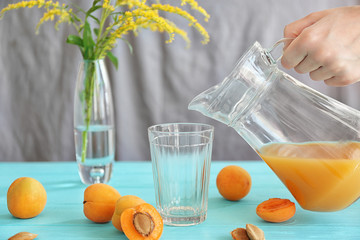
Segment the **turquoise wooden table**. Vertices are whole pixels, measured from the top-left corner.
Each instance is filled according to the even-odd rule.
[[[301,209],[296,203],[297,211],[294,217],[285,223],[268,223],[259,218],[255,212],[256,206],[263,201],[274,197],[287,198],[295,202],[292,196],[267,166],[266,164],[260,161],[221,161],[219,162],[212,162],[209,195],[208,214],[206,221],[199,225],[187,227],[175,227],[165,226],[161,239],[169,240],[173,239],[222,240],[231,239],[230,231],[239,227],[244,227],[246,223],[252,223],[263,229],[267,240],[318,239],[360,239],[360,200],[346,209],[338,212],[328,213],[311,212]],[[45,163],[0,163],[0,239],[6,239],[18,232],[26,231],[38,234],[38,240],[97,239],[127,239],[124,235],[115,229],[111,223],[101,224],[91,223],[83,214],[83,193],[86,187],[80,182],[75,162],[49,162]],[[7,189],[16,178],[24,176],[33,177],[40,181],[45,187],[48,197],[47,204],[43,212],[35,218],[29,219],[16,219],[8,212],[6,202]],[[114,169],[113,176],[109,184],[117,189],[121,195],[137,195],[149,203],[155,205],[153,182],[150,162],[117,162]],[[246,169],[251,175],[253,183],[250,193],[243,199],[237,202],[231,202],[223,199],[218,193],[215,182],[217,174],[223,167],[232,164],[239,165]]]

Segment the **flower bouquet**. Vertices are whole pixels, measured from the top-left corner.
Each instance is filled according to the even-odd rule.
[[[67,23],[73,26],[78,34],[69,34],[66,41],[70,44],[76,45],[79,49],[84,61],[94,61],[108,58],[114,65],[117,69],[118,61],[111,51],[116,45],[118,39],[124,40],[129,46],[131,52],[131,45],[126,41],[125,36],[130,33],[137,35],[140,29],[149,29],[156,32],[165,32],[168,36],[166,43],[170,43],[175,40],[175,35],[181,36],[189,46],[190,42],[186,30],[180,28],[172,21],[164,16],[166,14],[179,16],[187,21],[191,27],[197,30],[203,37],[202,43],[206,44],[209,40],[209,36],[207,32],[190,11],[204,17],[204,21],[208,21],[209,17],[208,13],[198,4],[196,0],[172,0],[173,4],[163,3],[159,0],[154,1],[138,0],[98,0],[88,1],[88,9],[84,9],[73,4],[68,4],[56,2],[52,0],[29,0],[10,4],[1,10],[0,15],[1,19],[5,13],[11,10],[23,8],[38,8],[44,11],[36,27],[36,32],[38,32],[42,24],[49,21],[55,22],[55,28],[58,29],[60,24]],[[82,91],[79,97],[82,104],[82,113],[84,121],[84,130],[82,131],[81,158],[81,162],[85,162],[87,153],[89,128],[91,123],[94,92],[96,77],[96,68],[94,64],[87,64],[84,73],[84,78]]]

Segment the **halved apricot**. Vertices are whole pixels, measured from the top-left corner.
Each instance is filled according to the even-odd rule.
[[[283,222],[288,220],[294,216],[296,211],[296,208],[294,203],[287,199],[276,198],[272,198],[270,199],[265,201],[261,203],[257,206],[256,211],[257,215],[264,220],[270,222]]]
[[[143,203],[134,208],[129,208],[124,211],[121,215],[121,226],[124,233],[129,239],[134,240],[155,240],[160,239],[163,231],[163,221],[160,214],[158,212],[152,205],[147,203]]]
[[[127,195],[120,197],[117,201],[115,206],[115,210],[113,215],[112,218],[112,223],[116,229],[120,230],[118,231],[123,231],[121,227],[121,216],[124,211],[129,208],[133,208],[141,204],[145,203],[146,202],[142,199],[136,196],[132,195]]]

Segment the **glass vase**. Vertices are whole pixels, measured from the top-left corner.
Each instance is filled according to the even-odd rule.
[[[111,88],[104,60],[83,60],[80,65],[76,85],[74,101],[74,129],[76,156],[76,160],[78,165],[78,169],[81,180],[84,184],[103,183],[107,183],[111,178],[115,152],[115,137],[114,112]]]

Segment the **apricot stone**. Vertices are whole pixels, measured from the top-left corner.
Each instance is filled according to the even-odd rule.
[[[249,174],[246,170],[239,166],[234,165],[230,165],[225,167],[219,172],[217,176],[216,183],[219,193],[226,199],[232,201],[236,201],[241,199],[245,197],[249,192],[251,188],[251,178]]]
[[[117,200],[114,213],[112,217],[112,223],[116,229],[120,230],[118,231],[123,231],[121,225],[121,216],[124,211],[129,208],[134,208],[139,205],[144,203],[146,202],[142,199],[136,196],[132,195],[126,195],[121,197]]]
[[[114,212],[116,202],[121,196],[117,190],[111,186],[106,184],[101,183],[97,183],[89,186],[85,189],[84,194],[83,210],[86,217],[90,220],[97,223],[104,223],[110,221]]]
[[[47,199],[47,195],[45,190],[43,186],[40,182],[33,178],[27,177],[22,177],[15,180],[10,186],[7,193],[7,206],[10,213],[15,217],[25,219],[34,217],[40,214],[43,210],[46,204]]]
[[[134,208],[128,208],[122,213],[121,218],[121,223],[123,231],[127,238],[133,240],[157,240],[161,237],[163,230],[163,220],[161,216],[157,210],[151,205],[147,203],[144,203],[139,205]]]

